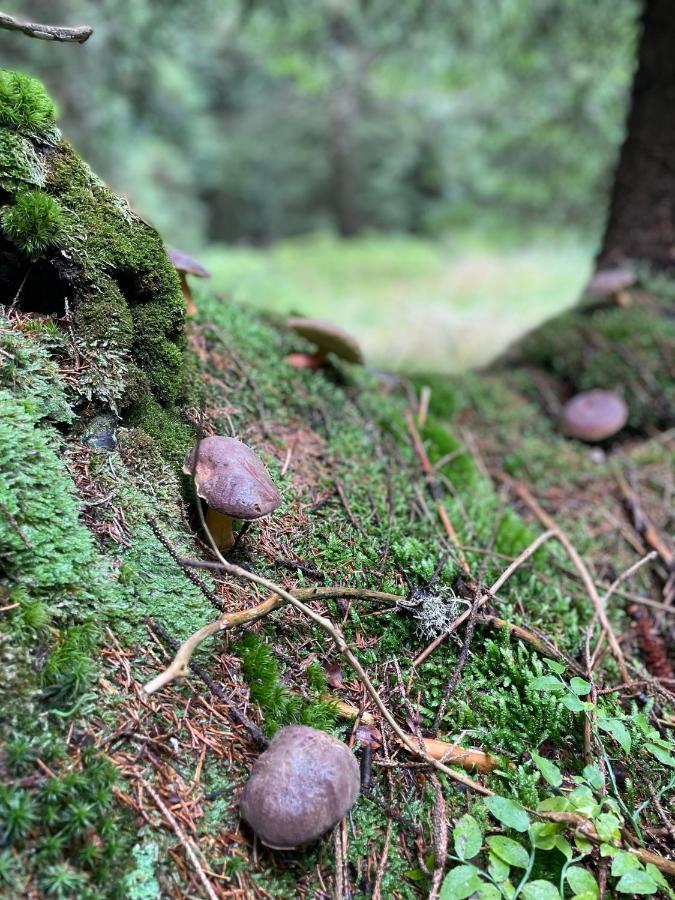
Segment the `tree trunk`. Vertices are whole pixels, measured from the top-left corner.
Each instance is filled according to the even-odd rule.
[[[356,106],[355,98],[350,87],[338,85],[332,97],[331,146],[331,202],[335,224],[341,237],[354,237],[361,231],[362,223],[356,195],[356,179],[352,157],[353,147],[351,128]]]
[[[657,268],[675,270],[675,0],[645,0],[637,68],[632,89],[626,134],[617,166],[603,244],[597,260],[602,267],[618,265],[627,260],[645,261]]]

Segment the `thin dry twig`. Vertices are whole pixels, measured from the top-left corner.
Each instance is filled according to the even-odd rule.
[[[93,33],[93,29],[88,26],[68,27],[22,22],[7,14],[0,12],[0,29],[19,32],[29,37],[41,40],[69,43],[85,43]]]
[[[154,788],[143,779],[139,779],[143,789],[147,792],[174,832],[184,849],[188,858],[194,869],[210,900],[218,900],[218,897],[209,881],[191,842],[187,837],[178,822]]]
[[[600,622],[618,666],[623,679],[629,681],[629,675],[624,656],[615,634],[608,619],[604,605],[586,565],[567,536],[559,527],[554,520],[540,505],[525,485],[502,473],[501,478],[507,484],[512,487],[517,496],[527,505],[545,528],[553,531],[556,538],[563,546],[579,574]]]

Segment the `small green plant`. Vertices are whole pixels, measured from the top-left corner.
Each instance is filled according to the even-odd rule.
[[[64,231],[62,211],[60,204],[46,193],[39,190],[26,190],[17,194],[13,205],[6,208],[1,215],[2,228],[7,237],[24,253],[32,259],[38,258],[49,248],[59,244],[63,238]]]
[[[565,834],[566,824],[551,820],[534,821],[526,809],[511,799],[499,795],[484,799],[484,806],[509,834],[497,833],[485,837],[484,830],[472,814],[464,814],[453,829],[454,852],[448,857],[457,864],[446,874],[441,891],[441,900],[461,900],[474,896],[489,900],[518,900],[561,900],[572,892],[573,900],[595,900],[600,894],[595,876],[583,863],[589,863],[593,844],[584,837],[575,836],[573,845]],[[596,796],[584,777],[576,777],[577,787],[566,796],[550,796],[538,805],[538,812],[570,812],[588,819],[594,828],[600,843],[600,856],[612,858],[611,871],[616,894],[663,895],[674,899],[675,894],[657,868],[650,863],[644,865],[636,855],[620,848],[622,820],[615,802],[603,795]],[[532,877],[543,853],[554,853],[557,861],[557,879]],[[600,771],[588,766],[584,776],[594,783]],[[474,863],[482,853],[484,867],[480,867]]]
[[[25,134],[37,137],[46,133],[54,126],[57,113],[55,105],[39,81],[21,72],[0,70],[0,125],[9,127]]]
[[[302,724],[327,731],[334,726],[337,716],[334,704],[322,700],[321,695],[326,689],[325,677],[319,665],[313,662],[308,668],[307,675],[310,695],[308,701],[289,693],[280,680],[278,665],[273,653],[254,633],[248,633],[237,642],[233,649],[242,659],[244,677],[249,685],[251,699],[259,705],[264,717],[265,730],[271,735],[282,726],[290,724]]]

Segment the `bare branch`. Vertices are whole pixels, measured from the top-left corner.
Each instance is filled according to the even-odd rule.
[[[8,14],[0,12],[0,29],[19,32],[29,37],[41,40],[68,43],[85,43],[93,33],[93,29],[88,26],[70,27],[56,26],[24,22],[20,22]]]

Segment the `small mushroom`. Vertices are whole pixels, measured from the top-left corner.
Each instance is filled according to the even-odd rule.
[[[184,473],[190,475],[194,472],[194,480],[197,493],[207,504],[207,525],[219,549],[227,550],[235,543],[232,528],[233,517],[248,522],[270,514],[279,506],[281,498],[266,468],[254,452],[239,440],[222,436],[210,436],[200,441],[187,455],[183,469]],[[196,466],[194,456],[196,450],[197,454]]]
[[[186,305],[186,311],[188,315],[193,316],[197,313],[197,308],[188,283],[186,278],[188,274],[202,278],[206,278],[210,277],[210,272],[203,267],[200,263],[186,253],[171,247],[166,247],[167,256],[179,275],[182,291]]]
[[[347,362],[363,365],[364,359],[359,343],[346,331],[333,323],[315,319],[292,317],[287,320],[287,328],[293,331],[317,346],[317,351],[313,353],[300,353],[292,354],[287,358],[290,365],[295,368],[317,369],[325,364],[327,354],[332,353]]]
[[[349,811],[358,797],[360,786],[360,771],[355,757],[345,744],[324,732],[305,726],[296,725],[281,728],[273,738],[268,748],[255,763],[240,800],[241,815],[265,845],[274,849],[289,850],[315,840],[338,823]]]
[[[586,442],[594,442],[601,441],[613,436],[624,427],[628,419],[628,408],[622,397],[614,391],[601,389],[593,389],[575,395],[563,407],[561,421],[563,431],[570,436]]]
[[[630,296],[627,290],[636,284],[637,280],[635,273],[627,268],[617,267],[615,268],[600,269],[594,273],[586,287],[586,293],[597,298],[606,298],[615,301],[618,305],[625,306],[630,305]]]

